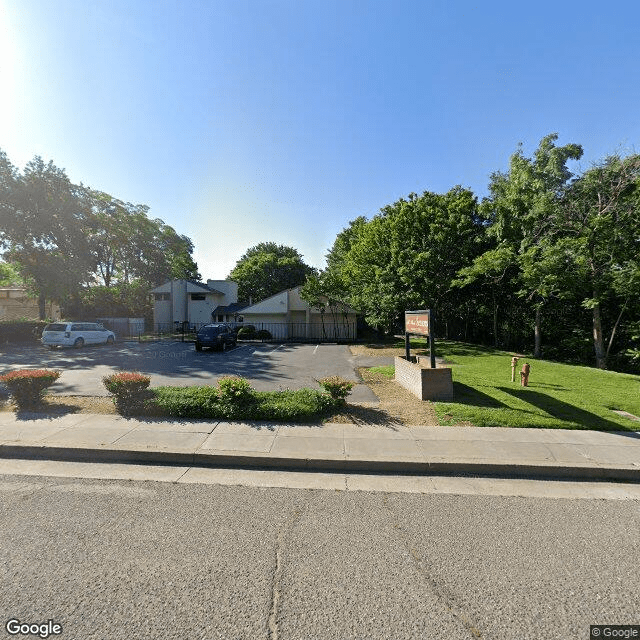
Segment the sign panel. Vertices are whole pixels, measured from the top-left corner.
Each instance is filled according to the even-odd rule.
[[[430,311],[421,311],[419,312],[405,312],[405,332],[408,333],[427,336],[430,335]]]

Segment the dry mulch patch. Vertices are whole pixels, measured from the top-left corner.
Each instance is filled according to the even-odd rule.
[[[95,396],[59,396],[49,395],[44,398],[40,406],[35,411],[49,415],[62,415],[71,413],[86,414],[109,414],[118,415],[111,397]],[[0,405],[0,411],[14,411],[14,405],[9,402],[5,402]]]
[[[405,356],[405,350],[401,347],[392,347],[380,345],[350,345],[349,348],[352,354],[357,356],[378,357],[384,357]],[[428,350],[417,350],[413,349],[412,354],[424,354],[428,353]]]
[[[388,422],[405,425],[422,425],[427,426],[439,424],[432,403],[421,401],[414,395],[391,379],[379,373],[374,373],[365,368],[359,368],[358,373],[365,384],[367,384],[379,399],[379,404],[375,410],[388,415]]]

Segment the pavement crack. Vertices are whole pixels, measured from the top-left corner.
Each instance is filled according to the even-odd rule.
[[[193,467],[187,467],[183,473],[177,478],[173,481],[174,484],[178,484],[189,472]]]
[[[482,632],[464,611],[461,606],[457,603],[454,596],[433,576],[427,561],[413,546],[408,532],[397,522],[397,518],[395,513],[388,502],[389,495],[386,493],[383,499],[383,504],[391,516],[393,528],[397,531],[400,538],[404,546],[412,560],[418,572],[429,588],[436,597],[451,614],[457,620],[468,630],[471,635],[470,637],[482,640],[484,637]]]
[[[276,538],[275,561],[275,565],[272,579],[271,596],[271,603],[268,621],[268,636],[269,640],[279,640],[278,615],[281,596],[281,585],[283,570],[283,559],[286,540],[300,519],[306,507],[306,503],[305,505],[295,508],[293,514],[284,524],[280,529]]]

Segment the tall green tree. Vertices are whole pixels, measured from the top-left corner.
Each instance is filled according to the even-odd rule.
[[[309,304],[322,310],[336,310],[345,302],[353,299],[352,292],[352,282],[346,267],[350,250],[367,224],[367,220],[363,215],[350,222],[348,227],[342,230],[337,236],[327,256],[327,268],[316,275],[310,275],[301,291],[301,295]]]
[[[425,192],[420,196],[412,194],[384,208],[371,220],[365,223],[360,219],[342,236],[345,246],[331,253],[328,270],[337,274],[348,289],[347,303],[362,311],[370,324],[391,331],[400,327],[405,309],[434,308],[443,329],[458,318],[460,291],[451,292],[451,284],[458,271],[483,250],[484,229],[478,214],[476,197],[468,190],[456,186],[445,194]]]
[[[533,308],[535,314],[534,329],[534,357],[541,357],[541,323],[543,307],[550,297],[563,294],[568,288],[561,286],[559,275],[564,255],[555,244],[560,214],[560,205],[564,191],[573,175],[567,166],[568,160],[578,160],[583,152],[581,145],[571,144],[560,147],[554,145],[559,136],[554,133],[543,138],[532,158],[525,157],[521,145],[511,157],[508,172],[496,172],[491,175],[488,197],[481,204],[482,215],[488,222],[487,234],[493,241],[493,246],[470,265],[461,270],[458,284],[465,285],[479,280],[489,285],[494,301],[494,340],[497,344],[498,306],[509,299],[504,295],[512,289]]]
[[[610,353],[623,315],[631,310],[640,311],[637,303],[640,298],[640,155],[635,154],[624,158],[617,155],[611,156],[583,173],[571,186],[564,199],[562,241],[572,259],[569,264],[582,291],[581,305],[591,311],[593,340],[596,364],[599,368],[607,368]],[[608,322],[603,316],[605,306],[609,312]]]
[[[119,283],[127,284],[139,278],[153,287],[171,278],[200,279],[196,263],[192,260],[193,244],[189,238],[179,234],[171,227],[159,219],[150,219],[148,215],[149,208],[145,205],[126,203],[102,192],[91,190],[90,195],[92,206],[92,214],[89,222],[91,247],[96,263],[96,274],[100,283],[107,287]]]
[[[6,154],[0,159],[2,216],[0,223],[0,242],[5,250],[5,258],[18,266],[21,274],[32,282],[39,299],[39,312],[42,320],[45,316],[45,299],[59,300],[75,294],[90,281],[94,263],[87,238],[84,232],[89,205],[83,188],[71,183],[64,170],[57,167],[51,162],[47,163],[37,156],[29,163],[21,174],[6,160]]]
[[[256,302],[267,298],[283,290],[291,288],[304,284],[307,278],[317,273],[316,269],[306,264],[298,251],[294,248],[270,242],[264,242],[250,248],[238,261],[227,278],[238,283],[238,295],[240,300]]]
[[[0,245],[4,259],[14,265],[39,299],[40,317],[44,317],[46,299],[53,299],[75,313],[82,313],[82,302],[92,298],[83,294],[98,286],[111,287],[117,285],[121,294],[129,300],[140,300],[140,287],[149,289],[171,278],[199,279],[197,264],[192,260],[193,243],[161,220],[148,218],[148,207],[122,202],[103,192],[71,183],[64,170],[36,156],[21,172],[11,164],[4,152],[0,151]],[[123,286],[131,286],[131,292],[121,290]]]

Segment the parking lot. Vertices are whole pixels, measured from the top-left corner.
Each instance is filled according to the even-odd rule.
[[[355,402],[376,402],[377,398],[366,385],[360,383],[355,370],[357,366],[372,366],[353,356],[347,345],[325,344],[317,345],[307,344],[241,343],[225,352],[209,351],[196,352],[193,343],[170,342],[122,342],[110,347],[105,345],[70,349],[50,350],[41,345],[15,345],[2,347],[0,372],[4,373],[15,368],[48,368],[61,370],[62,375],[50,389],[50,393],[60,395],[109,396],[101,381],[103,376],[122,370],[137,371],[151,376],[151,386],[182,386],[215,384],[218,378],[225,375],[237,375],[247,378],[255,389],[260,391],[286,389],[319,388],[315,380],[326,376],[337,375],[357,382],[350,399]]]

